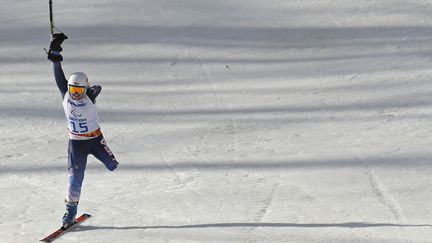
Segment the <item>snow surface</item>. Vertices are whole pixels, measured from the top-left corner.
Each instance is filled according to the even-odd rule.
[[[374,1],[312,0],[308,1],[258,0],[201,1],[195,0],[90,0],[54,0],[56,26],[71,37],[64,44],[64,70],[67,75],[76,71],[86,72],[93,83],[102,85],[104,89],[98,100],[102,129],[109,145],[121,164],[117,171],[110,173],[94,158],[90,156],[79,209],[94,216],[75,231],[65,235],[56,242],[402,242],[432,242],[432,169],[431,164],[432,125],[431,67],[432,55],[432,6],[430,0],[386,0]],[[0,242],[36,242],[59,226],[64,209],[64,198],[67,181],[67,137],[60,96],[53,79],[50,62],[46,60],[43,48],[49,45],[48,1],[0,1],[0,198]]]

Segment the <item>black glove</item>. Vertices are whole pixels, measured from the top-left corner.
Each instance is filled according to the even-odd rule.
[[[103,88],[99,85],[95,85],[93,86],[89,88],[88,87],[87,93],[92,96],[94,97],[98,96],[102,89]]]
[[[56,51],[61,52],[62,50],[61,44],[62,44],[64,40],[68,39],[68,37],[63,33],[56,33],[58,34],[53,34],[53,40],[51,42],[50,47],[50,51]]]
[[[64,40],[68,39],[68,37],[63,33],[56,33],[58,34],[53,34],[53,39],[51,42],[49,50],[47,54],[49,55],[46,57],[50,60],[54,62],[58,62],[63,61],[63,58],[61,54],[60,53],[62,50],[61,44],[62,44]]]
[[[47,58],[53,62],[59,62],[63,61],[63,57],[62,56],[59,52],[53,51],[49,51],[48,54]]]

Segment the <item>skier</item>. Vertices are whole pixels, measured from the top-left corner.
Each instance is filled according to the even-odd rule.
[[[48,53],[48,59],[53,62],[53,69],[56,82],[63,98],[63,106],[68,124],[69,141],[68,148],[68,169],[69,173],[67,193],[65,201],[66,205],[66,211],[62,219],[63,227],[65,228],[74,224],[83,181],[87,162],[87,157],[90,153],[103,163],[108,170],[112,171],[116,169],[119,163],[107,145],[101,132],[98,122],[98,113],[96,105],[96,97],[101,93],[101,86],[98,85],[90,86],[87,76],[83,73],[79,72],[73,73],[67,81],[61,66],[63,58],[60,53],[62,50],[61,44],[68,37],[62,33],[52,35],[53,36]]]

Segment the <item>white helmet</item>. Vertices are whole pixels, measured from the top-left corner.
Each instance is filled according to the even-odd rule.
[[[89,84],[88,80],[87,75],[81,72],[74,72],[76,73],[72,73],[68,81],[68,85],[83,87],[89,88]]]

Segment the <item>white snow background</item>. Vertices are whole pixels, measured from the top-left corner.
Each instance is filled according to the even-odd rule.
[[[54,0],[55,24],[71,38],[63,43],[63,67],[67,76],[76,71],[86,72],[91,82],[104,86],[98,101],[102,131],[120,163],[118,170],[112,173],[90,155],[78,213],[91,213],[93,217],[76,230],[65,235],[55,242],[421,242],[432,242],[432,122],[432,19],[432,3],[428,0],[388,0],[374,1],[312,0],[308,1],[258,0],[201,1],[197,0],[90,0]],[[60,94],[56,87],[51,68],[43,49],[49,47],[48,1],[2,0],[0,7],[0,242],[36,242],[57,228],[64,212],[64,199],[67,183],[67,135]]]

